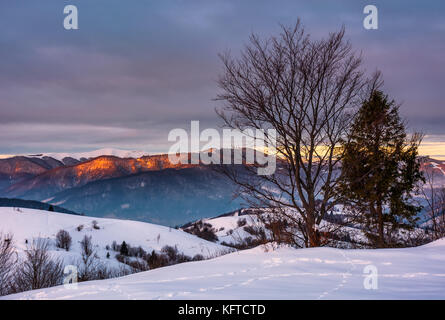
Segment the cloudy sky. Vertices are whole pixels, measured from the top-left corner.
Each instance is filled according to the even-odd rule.
[[[166,152],[170,144],[167,140],[168,132],[174,128],[189,128],[191,120],[200,120],[202,129],[221,124],[214,113],[217,75],[222,70],[217,54],[229,50],[236,55],[252,32],[265,36],[277,34],[280,24],[291,25],[300,17],[307,30],[315,37],[321,37],[343,25],[355,49],[363,53],[366,68],[371,72],[378,68],[383,72],[386,91],[402,104],[401,111],[408,122],[410,130],[420,130],[427,135],[422,151],[434,156],[445,156],[445,3],[441,1],[370,1],[226,0],[131,0],[92,0],[49,1],[0,1],[0,154],[79,151],[86,151],[106,147],[144,150],[150,152]],[[63,27],[63,7],[69,4],[76,5],[79,11],[79,30],[66,31]],[[366,4],[375,4],[379,11],[379,30],[364,30],[362,23],[364,18],[363,9]]]

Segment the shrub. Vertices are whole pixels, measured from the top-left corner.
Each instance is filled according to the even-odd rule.
[[[161,267],[166,266],[170,263],[168,263],[168,258],[166,255],[162,254],[158,254],[153,250],[151,254],[148,257],[147,262],[151,270],[152,269],[153,269]]]
[[[161,250],[162,253],[166,254],[170,262],[174,262],[177,260],[178,252],[177,248],[175,247],[170,246],[166,245]]]
[[[196,254],[192,259],[194,261],[199,261],[204,260],[204,256],[200,254]]]
[[[127,261],[127,263],[126,264],[131,267],[133,273],[141,272],[149,270],[150,268],[147,262],[143,260],[136,259],[136,260]]]
[[[195,235],[205,240],[209,241],[214,242],[218,241],[218,238],[215,233],[216,232],[212,225],[208,223],[205,223],[201,220],[184,229],[185,232]]]
[[[44,240],[35,241],[32,246],[25,251],[25,260],[20,265],[16,272],[13,287],[14,292],[19,292],[49,287],[58,285],[62,283],[64,267],[61,260],[51,258],[48,252],[49,246],[48,242]]]
[[[67,251],[69,251],[72,243],[72,239],[70,235],[67,231],[63,230],[61,230],[57,233],[56,238],[56,246],[59,248],[64,249]]]
[[[238,227],[242,227],[246,225],[247,223],[246,219],[239,219],[237,222]]]
[[[10,270],[14,270],[17,262],[15,251],[13,246],[12,235],[4,235],[0,234],[0,296],[5,295],[10,293],[13,278],[13,274]]]
[[[93,248],[92,237],[85,235],[80,243],[81,251],[81,258],[82,262],[78,266],[78,275],[79,281],[87,281],[96,279],[96,272],[99,264],[97,260],[97,256]]]
[[[177,264],[182,263],[193,261],[193,258],[190,257],[181,253],[177,255],[175,263]]]
[[[260,227],[250,226],[244,226],[243,230],[250,234],[257,237],[261,238],[265,238],[265,233],[264,229]]]
[[[93,220],[92,223],[93,228],[97,230],[101,228],[98,226],[98,222],[95,220]]]
[[[123,256],[125,255],[117,254],[115,257],[118,262],[126,264],[127,262],[127,257]]]

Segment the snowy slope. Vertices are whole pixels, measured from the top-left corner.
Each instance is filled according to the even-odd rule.
[[[96,218],[58,213],[31,209],[21,209],[17,210],[13,208],[0,208],[0,233],[13,235],[14,243],[19,252],[26,249],[26,239],[30,243],[37,238],[49,238],[54,245],[55,236],[60,229],[68,230],[73,240],[72,248],[69,253],[51,246],[54,254],[70,259],[80,257],[80,248],[79,243],[85,235],[92,236],[92,241],[100,258],[105,262],[118,262],[114,259],[105,259],[107,251],[105,247],[115,241],[119,244],[123,241],[135,247],[140,246],[149,253],[153,250],[160,250],[164,245],[176,246],[180,252],[190,256],[201,254],[205,256],[214,256],[227,251],[227,248],[204,240],[184,232],[167,227],[147,223],[125,220]],[[91,225],[95,219],[100,229],[96,230]],[[79,224],[84,226],[81,231],[76,231]]]
[[[226,216],[207,219],[203,219],[202,221],[211,225],[215,230],[215,234],[217,235],[219,243],[223,243],[234,244],[239,243],[248,237],[252,237],[252,235],[244,230],[244,226],[263,226],[256,215],[234,215],[232,216]]]
[[[445,238],[425,246],[406,249],[360,250],[345,250],[329,248],[296,249],[284,248],[266,252],[263,247],[234,253],[210,260],[182,264],[131,275],[122,278],[80,283],[77,288],[66,288],[62,286],[3,297],[5,299],[424,299],[445,299]],[[377,290],[364,289],[364,268],[370,265],[375,266],[378,272]]]

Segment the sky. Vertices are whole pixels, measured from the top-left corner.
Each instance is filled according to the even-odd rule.
[[[377,69],[382,71],[387,93],[401,104],[400,112],[407,122],[409,131],[422,131],[426,136],[420,152],[445,159],[445,2],[438,0],[424,1],[369,1],[227,0],[128,0],[48,0],[42,1],[28,0],[14,1],[0,0],[0,154],[85,151],[108,147],[142,150],[152,153],[167,152],[172,143],[167,140],[169,131],[176,128],[190,129],[190,120],[200,120],[201,129],[219,127],[221,122],[215,113],[217,86],[216,81],[223,68],[217,54],[230,50],[235,56],[243,48],[252,32],[267,37],[278,33],[281,25],[292,25],[300,18],[306,29],[316,39],[344,26],[354,49],[362,53],[366,69],[371,73]],[[371,3],[378,8],[379,27],[376,31],[363,28],[363,7]],[[79,30],[64,30],[64,5],[74,5],[78,7]]]

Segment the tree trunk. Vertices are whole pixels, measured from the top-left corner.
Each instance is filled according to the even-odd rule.
[[[383,248],[385,247],[384,230],[384,226],[383,213],[382,206],[380,203],[377,205],[377,209],[376,209],[378,217],[378,244],[379,248]]]
[[[316,227],[314,215],[313,213],[308,213],[307,217],[306,230],[308,238],[308,242],[310,247],[319,247],[320,245],[320,241],[319,236],[317,232]]]

